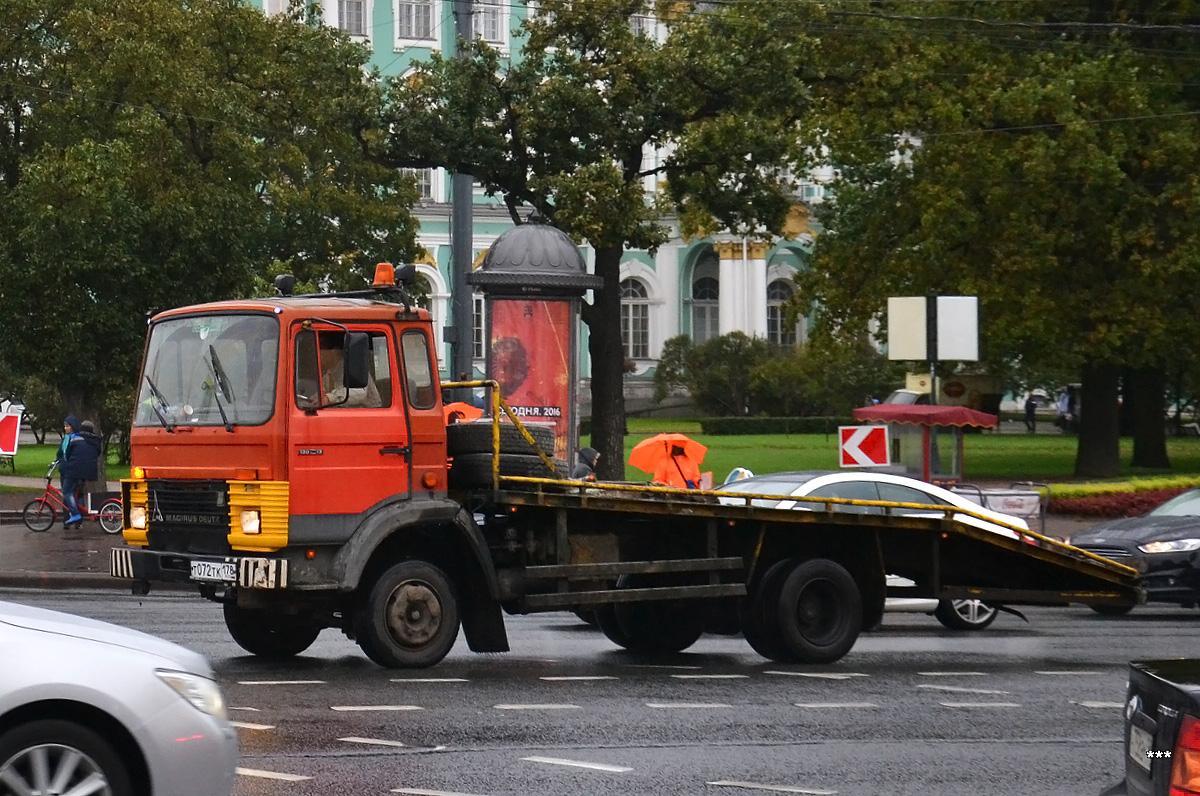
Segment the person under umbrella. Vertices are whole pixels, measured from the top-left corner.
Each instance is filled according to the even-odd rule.
[[[698,463],[688,456],[683,445],[673,444],[669,455],[658,462],[651,481],[656,484],[678,488],[699,489],[701,475]]]

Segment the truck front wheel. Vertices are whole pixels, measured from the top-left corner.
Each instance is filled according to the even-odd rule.
[[[275,614],[263,610],[245,609],[231,602],[223,605],[225,623],[234,641],[245,650],[256,656],[272,658],[285,658],[294,656],[304,651],[315,641],[321,629],[318,625],[299,617]]]
[[[839,660],[852,648],[859,634],[863,617],[861,598],[858,587],[850,573],[838,563],[827,559],[811,559],[794,567],[783,582],[779,598],[779,623],[783,641],[788,651],[797,662],[816,664],[830,663]]]
[[[435,665],[447,655],[457,639],[460,622],[456,596],[450,579],[438,568],[424,561],[406,561],[393,566],[382,574],[371,589],[358,615],[355,629],[357,641],[365,654],[379,665],[390,668],[423,668]]]

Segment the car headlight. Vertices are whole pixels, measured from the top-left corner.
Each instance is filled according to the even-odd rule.
[[[216,683],[204,677],[176,671],[156,670],[157,675],[183,698],[197,709],[209,715],[222,719],[227,719],[224,699]]]
[[[1200,539],[1180,539],[1182,540],[1161,541],[1151,542],[1143,545],[1139,545],[1138,549],[1145,553],[1152,554],[1159,553],[1186,552],[1200,549]]]
[[[145,506],[132,506],[129,510],[130,527],[141,530],[145,530],[147,523],[147,511]]]

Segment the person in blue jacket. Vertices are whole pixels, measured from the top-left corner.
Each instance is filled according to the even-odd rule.
[[[67,506],[69,515],[64,521],[64,528],[78,527],[82,520],[81,510],[78,504],[77,491],[83,482],[97,479],[98,473],[98,460],[102,448],[99,437],[92,431],[92,425],[89,420],[81,423],[75,415],[71,414],[64,419],[64,438],[55,462],[60,472],[61,479],[60,483],[64,501]]]

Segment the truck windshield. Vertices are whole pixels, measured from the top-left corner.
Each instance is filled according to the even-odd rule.
[[[221,426],[262,425],[274,412],[278,364],[279,324],[273,316],[254,314],[222,314],[167,319],[152,325],[134,420],[134,426],[162,426],[172,430],[177,425]]]

